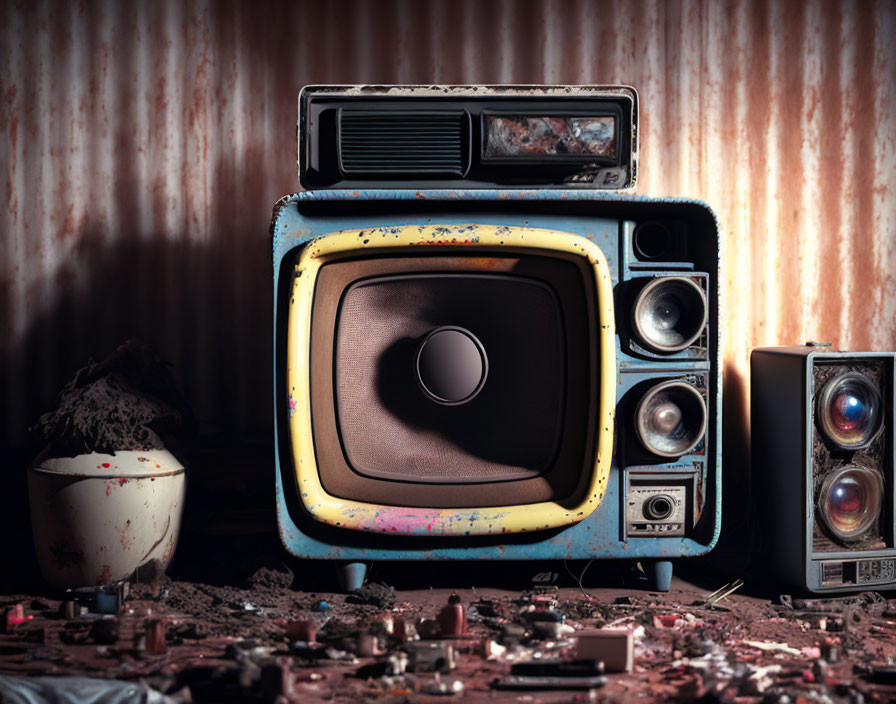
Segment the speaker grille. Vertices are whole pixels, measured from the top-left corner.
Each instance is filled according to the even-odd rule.
[[[885,529],[887,508],[879,511],[871,527],[847,542],[831,531],[823,516],[823,503],[827,498],[824,492],[826,481],[829,477],[855,466],[879,475],[884,488],[884,496],[889,496],[891,490],[888,486],[893,471],[889,468],[888,437],[891,431],[888,427],[889,423],[884,420],[884,432],[880,432],[868,445],[857,450],[844,450],[832,444],[821,426],[818,404],[819,397],[827,382],[846,374],[860,374],[881,392],[881,397],[886,398],[884,391],[886,380],[884,364],[878,360],[868,361],[857,361],[839,364],[819,361],[814,364],[813,375],[815,393],[811,401],[810,416],[812,420],[812,464],[814,516],[813,537],[813,550],[818,553],[885,549],[892,543]],[[884,403],[883,418],[889,418],[890,411]],[[870,500],[870,495],[863,495],[861,500]]]
[[[340,168],[345,175],[372,174],[393,175],[417,174],[463,176],[467,167],[464,145],[469,117],[465,111],[369,111],[342,109],[340,113],[339,130]]]
[[[432,255],[335,259],[323,265],[317,279],[311,325],[311,364],[312,428],[321,485],[333,496],[372,503],[420,507],[466,507],[512,505],[570,498],[584,485],[583,467],[590,469],[593,456],[589,439],[597,390],[593,382],[592,363],[599,355],[589,306],[593,306],[593,284],[586,286],[586,272],[575,263],[548,256],[492,256]],[[418,385],[415,351],[422,335],[444,325],[458,325],[477,337],[489,357],[486,383],[475,397],[460,406],[446,406],[430,400]]]
[[[512,276],[427,274],[383,278],[354,285],[345,293],[339,317],[336,350],[336,385],[339,421],[344,447],[352,467],[361,474],[414,481],[473,482],[516,479],[541,472],[551,463],[558,446],[565,386],[563,334],[558,300],[549,287],[532,279]],[[463,407],[444,407],[433,402],[419,390],[414,374],[414,360],[419,340],[432,328],[455,323],[472,331],[482,341],[489,358],[489,377],[480,394]]]

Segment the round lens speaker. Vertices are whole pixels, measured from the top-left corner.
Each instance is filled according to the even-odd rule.
[[[876,437],[881,427],[881,397],[877,388],[867,376],[857,372],[847,372],[834,377],[825,383],[817,399],[816,411],[819,425],[829,440],[840,448],[851,450],[864,448]]]
[[[679,457],[691,451],[703,439],[706,423],[706,408],[704,400],[699,391],[691,384],[678,381],[668,381],[657,385],[648,390],[639,403],[635,415],[635,423],[637,434],[644,447],[654,454],[664,457]]]
[[[865,467],[849,466],[830,473],[823,481],[818,499],[818,510],[826,526],[838,538],[845,541],[855,540],[863,536],[870,528],[876,524],[880,513],[883,490],[882,476],[879,472]]]
[[[690,278],[669,276],[654,279],[643,288],[636,300],[633,312],[633,326],[638,338],[648,348],[659,353],[673,353],[687,348],[700,336],[707,322],[707,301],[703,290]]]

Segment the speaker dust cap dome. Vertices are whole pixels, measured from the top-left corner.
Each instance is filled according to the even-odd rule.
[[[665,276],[653,279],[639,292],[633,311],[633,325],[636,335],[647,348],[660,353],[671,353],[683,350],[695,342],[702,333],[707,321],[707,306],[706,297],[699,285],[689,278],[681,276]]]
[[[865,448],[877,435],[881,426],[881,397],[877,388],[867,376],[858,372],[846,372],[832,378],[825,383],[817,400],[817,416],[820,427],[829,440],[841,448],[849,450]]]
[[[444,405],[461,405],[473,399],[483,387],[488,373],[488,361],[483,345],[474,334],[464,328],[455,326],[441,326],[428,331],[419,344],[416,357],[416,379],[423,393],[434,402]]]
[[[635,414],[635,427],[639,438],[646,449],[660,457],[679,457],[693,450],[703,437],[706,425],[706,409],[702,394],[692,385],[683,381],[672,380],[655,385],[646,392],[637,407]]]

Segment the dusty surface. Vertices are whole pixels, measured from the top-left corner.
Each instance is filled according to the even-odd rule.
[[[175,581],[133,587],[130,595],[105,638],[96,613],[66,618],[60,601],[26,595],[0,596],[3,610],[20,603],[29,619],[0,634],[0,674],[20,675],[49,674],[140,680],[183,701],[226,701],[233,700],[358,702],[455,701],[474,702],[671,701],[788,702],[829,702],[890,701],[896,699],[896,678],[879,666],[896,657],[896,604],[874,595],[819,604],[774,605],[771,601],[735,593],[711,609],[701,605],[709,593],[677,578],[668,594],[616,588],[582,589],[538,586],[523,592],[500,589],[427,589],[398,591],[390,609],[390,589],[380,589],[358,596],[292,590],[293,574],[263,568],[238,587]],[[633,629],[635,642],[635,668],[631,674],[606,674],[606,683],[596,689],[505,691],[493,686],[518,662],[571,658],[577,630],[611,625]],[[455,593],[467,612],[467,634],[458,637],[430,636],[433,641],[451,643],[456,652],[456,668],[444,673],[417,672],[385,677],[375,666],[408,649],[408,641],[396,635],[401,622],[427,635],[438,615]],[[526,613],[534,609],[555,612],[566,622],[559,637],[539,638],[525,633]],[[162,653],[149,654],[155,644],[143,634],[162,616],[168,629]],[[428,694],[439,682],[458,689],[463,692],[444,695]],[[500,650],[504,651],[487,659],[485,649]],[[332,607],[321,612],[320,600]]]

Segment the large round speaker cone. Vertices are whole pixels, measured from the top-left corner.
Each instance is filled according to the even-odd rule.
[[[850,466],[832,472],[824,479],[818,498],[818,510],[826,526],[837,537],[845,541],[860,539],[877,521],[880,513],[883,490],[882,478],[880,472],[864,467]]]
[[[659,353],[673,353],[687,348],[700,336],[707,322],[707,302],[703,290],[690,278],[668,276],[654,279],[643,288],[636,300],[633,312],[633,325],[638,338],[648,348]]]
[[[416,358],[416,375],[419,386],[426,396],[437,403],[444,405],[460,405],[472,400],[483,387],[488,373],[488,361],[483,345],[470,330],[455,326],[440,326],[428,332],[419,343]]]
[[[864,448],[876,437],[881,427],[881,397],[877,388],[868,377],[858,372],[847,372],[832,378],[826,382],[818,396],[816,411],[819,424],[825,435],[840,448],[851,450]]]
[[[638,436],[643,445],[651,452],[662,457],[679,457],[693,450],[703,437],[706,424],[706,409],[703,397],[693,385],[679,381],[667,381],[659,384],[648,390],[639,403],[635,415],[635,425]]]

